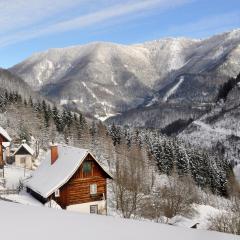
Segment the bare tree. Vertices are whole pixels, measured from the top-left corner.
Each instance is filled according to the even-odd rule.
[[[222,213],[216,216],[209,219],[210,223],[209,229],[211,230],[229,233],[240,235],[240,197],[239,184],[234,184],[233,186],[232,184],[232,189],[230,198],[230,202],[228,208],[229,208],[227,212]]]
[[[165,184],[158,187],[147,201],[150,203],[143,213],[143,216],[154,220],[158,222],[162,222],[163,220],[167,222],[169,218],[179,215],[189,216],[193,215],[194,211],[192,204],[198,202],[198,194],[195,183],[190,176],[179,177],[175,172],[170,176],[169,176]]]
[[[240,214],[236,212],[231,212],[227,213],[223,213],[209,219],[210,223],[209,230],[212,230],[221,232],[230,233],[238,235],[240,235]]]
[[[117,154],[115,174],[115,185],[114,190],[116,201],[116,207],[121,213],[124,218],[129,218],[138,216],[139,208],[140,206],[145,194],[148,192],[148,188],[147,183],[145,180],[147,177],[147,173],[146,169],[145,162],[141,154],[141,149],[137,146],[133,146],[129,149],[127,145],[121,143],[118,147]]]

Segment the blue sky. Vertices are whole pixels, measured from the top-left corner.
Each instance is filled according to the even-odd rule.
[[[129,44],[142,42],[171,36],[176,37],[182,36],[196,38],[204,38],[214,34],[219,33],[240,27],[240,0],[0,0],[0,67],[7,68],[21,61],[35,52],[42,51],[50,48],[63,47],[97,41],[109,41],[118,43]]]

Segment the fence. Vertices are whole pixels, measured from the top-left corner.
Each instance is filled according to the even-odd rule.
[[[20,190],[21,189],[3,189],[5,190],[0,190],[0,195],[6,195],[15,194],[19,194]]]

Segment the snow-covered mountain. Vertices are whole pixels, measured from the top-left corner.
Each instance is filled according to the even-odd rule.
[[[163,101],[168,102],[181,100],[185,104],[192,102],[211,102],[217,92],[217,88],[229,77],[235,77],[240,71],[240,30],[234,30],[206,39],[200,40],[181,38],[168,38],[136,45],[124,45],[100,42],[60,49],[51,49],[41,53],[37,53],[24,61],[11,68],[10,71],[20,76],[34,89],[49,97],[54,98],[62,104],[71,104],[84,112],[88,112],[99,117],[103,117],[134,110],[135,112],[142,111],[141,107],[146,108]]]
[[[236,174],[240,181],[240,178],[240,136],[240,126],[239,122],[240,110],[240,74],[237,79],[237,83],[228,93],[224,102],[222,98],[212,110],[198,119],[194,121],[179,135],[179,137],[192,144],[208,149],[212,149],[216,152],[218,152],[220,156],[223,156],[230,161],[235,168]]]
[[[7,70],[3,69],[0,68],[0,88],[1,92],[4,92],[6,90],[9,92],[17,92],[27,99],[31,96],[37,99],[40,99],[40,96],[35,92],[32,89],[24,80],[12,73]]]

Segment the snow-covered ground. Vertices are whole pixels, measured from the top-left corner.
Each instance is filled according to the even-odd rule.
[[[4,173],[5,183],[6,181],[5,187],[3,186],[0,187],[1,190],[14,190],[18,189],[20,182],[27,178],[31,175],[32,171],[30,170],[19,167],[17,167],[13,165],[6,165],[4,169]],[[41,206],[42,204],[38,201],[35,199],[29,194],[23,190],[18,194],[1,194],[0,198],[4,199],[23,204],[37,206]]]
[[[107,120],[109,118],[117,115],[118,114],[113,114],[109,113],[108,115],[108,113],[104,116],[95,115],[96,118],[103,122]]]
[[[197,227],[199,229],[208,229],[208,227],[209,221],[208,221],[210,217],[212,217],[216,216],[224,211],[225,210],[220,210],[211,206],[205,205],[197,205],[197,203],[194,207],[194,208],[197,212],[195,216],[192,219],[193,222],[199,223]]]
[[[31,195],[24,191],[22,191],[18,194],[15,194],[1,195],[1,198],[4,199],[9,200],[13,202],[18,203],[25,205],[38,206],[43,206],[40,202],[31,196]]]
[[[4,169],[4,174],[6,181],[6,188],[9,189],[16,189],[19,185],[19,181],[24,179],[30,176],[31,172],[30,170],[14,166],[15,165],[6,165]]]
[[[98,239],[111,240],[134,239],[143,240],[151,238],[157,239],[178,240],[200,240],[204,239],[211,240],[235,240],[240,239],[240,237],[232,235],[215,232],[182,228],[161,224],[145,222],[141,222],[134,220],[129,220],[104,216],[83,214],[68,212],[60,210],[45,208],[25,206],[18,204],[3,202],[1,200],[0,204],[1,220],[1,238],[11,240],[22,239],[26,240],[59,239],[59,240],[66,239]]]
[[[116,210],[111,208],[109,203],[108,215],[110,220],[96,216],[91,216],[78,213],[72,213],[66,210],[54,213],[51,209],[49,212],[44,209],[49,208],[61,208],[54,203],[56,202],[48,203],[44,205],[34,198],[23,189],[19,194],[0,195],[1,199],[14,202],[15,203],[20,203],[17,209],[14,204],[8,206],[10,212],[14,212],[13,209],[17,211],[26,211],[26,219],[28,215],[35,214],[34,219],[38,218],[38,214],[43,221],[40,223],[34,221],[34,226],[29,223],[32,228],[39,226],[46,227],[45,219],[52,219],[56,213],[56,219],[58,219],[60,225],[64,225],[67,223],[71,226],[71,221],[85,222],[85,217],[87,222],[93,221],[93,224],[98,225],[98,220],[100,225],[104,222],[109,225],[114,229],[113,235],[115,240],[115,231],[121,228],[126,228],[126,232],[122,233],[119,238],[120,239],[124,238],[129,239],[136,237],[139,239],[145,239],[148,235],[155,236],[161,235],[162,236],[170,236],[171,238],[166,239],[178,239],[176,240],[185,239],[183,240],[198,239],[200,240],[202,235],[206,239],[235,239],[234,237],[225,238],[225,236],[229,237],[230,235],[221,235],[205,231],[208,227],[210,217],[213,217],[223,212],[225,204],[223,200],[219,197],[214,197],[214,201],[210,200],[211,203],[215,203],[212,206],[208,205],[209,201],[202,203],[202,205],[194,204],[194,208],[196,213],[193,217],[187,218],[180,216],[180,220],[173,226],[169,226],[164,224],[156,224],[146,219],[142,219],[142,223],[137,221],[126,220],[122,220]],[[6,189],[8,188],[12,189],[17,187],[20,179],[24,179],[30,175],[31,171],[24,172],[24,169],[13,166],[6,166],[5,170],[5,174],[7,185]],[[170,179],[164,175],[159,175],[159,179],[155,180],[160,184],[164,184]],[[186,222],[190,224],[194,223],[198,223],[198,230],[194,231],[187,226],[186,227]],[[136,235],[138,231],[138,226],[141,228],[147,228],[146,232],[142,232],[140,238]],[[0,199],[0,211],[2,215],[1,208],[4,203]],[[129,235],[133,237],[127,238],[127,231],[131,231]],[[36,208],[26,208],[25,204]],[[73,231],[72,227],[65,225],[71,231]],[[182,238],[176,238],[178,234],[181,234]],[[20,225],[20,232],[23,227]],[[112,198],[110,193],[108,198]],[[78,233],[73,232],[73,236]],[[39,229],[35,229],[37,233]],[[59,214],[60,219],[57,218]],[[118,236],[121,231],[119,230]],[[9,239],[15,239],[14,238],[7,238]],[[25,221],[25,218],[21,220]],[[57,224],[53,227],[57,227]]]

